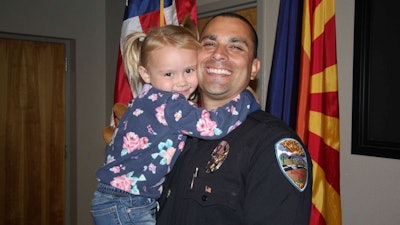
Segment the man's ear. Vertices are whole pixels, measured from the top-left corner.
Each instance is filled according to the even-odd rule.
[[[141,77],[145,83],[151,83],[150,76],[146,68],[142,66],[139,66],[138,69],[138,71]]]
[[[260,60],[258,58],[254,58],[252,62],[251,74],[250,79],[251,80],[255,80],[257,76],[260,69]]]

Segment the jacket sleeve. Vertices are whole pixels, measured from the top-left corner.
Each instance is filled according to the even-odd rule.
[[[280,163],[280,155],[276,150],[277,146],[277,142],[261,141],[258,149],[249,161],[251,166],[246,177],[246,187],[244,203],[244,208],[245,224],[262,224],[285,225],[308,225],[309,221],[311,205],[312,175],[312,164],[308,154],[306,152],[307,164],[307,170],[306,185],[303,190],[300,190],[287,174]],[[266,151],[266,149],[276,149],[273,151]]]
[[[240,95],[223,106],[211,111],[209,111],[204,108],[198,108],[191,103],[181,98],[175,100],[173,99],[168,102],[165,107],[165,115],[166,121],[169,127],[182,133],[190,136],[205,139],[218,139],[224,136],[233,130],[238,126],[246,119],[247,115],[256,110],[260,109],[260,105],[256,101],[253,95],[248,90],[244,90]]]

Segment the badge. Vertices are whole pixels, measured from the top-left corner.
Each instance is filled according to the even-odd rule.
[[[307,169],[308,171],[308,165],[305,151],[302,145],[297,140],[290,138],[282,139],[275,144],[275,153],[281,170],[285,176],[290,182],[292,184],[300,191],[304,191],[307,185],[308,177]]]
[[[206,173],[211,173],[219,169],[222,164],[226,158],[229,152],[229,144],[225,141],[221,141],[217,147],[213,150],[211,154],[211,158],[208,162],[206,168]]]

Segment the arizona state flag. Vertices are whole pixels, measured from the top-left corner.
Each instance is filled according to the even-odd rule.
[[[122,43],[127,35],[134,32],[143,32],[147,33],[154,27],[162,26],[166,24],[173,24],[177,25],[182,22],[186,15],[190,15],[190,17],[195,24],[197,24],[197,13],[196,0],[128,0],[125,10],[121,33],[120,47],[122,48]],[[117,70],[114,91],[114,103],[122,103],[127,104],[130,100],[136,96],[140,85],[136,84],[130,85],[124,71],[124,67],[121,55],[121,48],[118,55]]]
[[[312,201],[313,203],[310,222],[311,225],[341,225],[341,209],[339,175],[339,149],[340,145],[339,132],[338,76],[337,71],[336,40],[335,15],[335,0],[304,0],[302,26],[302,47],[301,52],[298,108],[296,130],[306,145],[312,158],[313,166],[313,194]]]

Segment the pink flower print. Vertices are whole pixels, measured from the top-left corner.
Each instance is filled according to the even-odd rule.
[[[241,124],[241,120],[240,122],[239,120],[235,122],[235,124],[229,127],[227,133],[231,132],[233,130]]]
[[[157,134],[154,130],[150,124],[148,126],[147,124],[147,129],[148,133],[153,135],[157,135]]]
[[[237,108],[232,105],[231,107],[231,111],[230,109],[232,115],[238,115],[238,111],[235,109]]]
[[[174,100],[178,99],[179,95],[178,93],[173,93],[171,99]]]
[[[177,148],[173,147],[173,141],[169,139],[168,139],[164,142],[159,142],[158,147],[159,151],[160,151],[157,155],[162,157],[161,161],[160,159],[160,164],[163,165],[169,165],[171,162],[172,158],[176,151],[176,149]],[[152,157],[155,159],[156,154]]]
[[[164,153],[163,157],[166,159],[166,165],[170,165],[171,162],[174,155],[176,151],[176,148],[172,147],[169,147]]]
[[[144,111],[139,108],[137,108],[133,113],[133,115],[137,117],[143,113],[143,112]]]
[[[123,123],[123,130],[126,130],[128,125],[128,120],[124,120]],[[120,121],[120,123],[121,123],[121,122]]]
[[[151,95],[147,98],[154,102],[154,100],[155,102],[158,98],[157,94],[153,94]]]
[[[160,106],[156,108],[156,117],[157,119],[162,125],[166,126],[168,125],[165,118],[165,104],[164,104],[160,105]]]
[[[143,137],[141,138],[140,139],[140,147],[141,145],[140,149],[144,149],[148,147],[150,144],[148,141],[149,141],[147,137]]]
[[[149,168],[149,172],[150,170],[154,175],[156,172],[156,168],[157,168],[152,162],[149,166],[148,170]]]
[[[163,186],[161,184],[158,189],[159,193],[161,194],[163,190]]]
[[[114,156],[110,155],[108,155],[106,160],[106,164],[110,163],[114,161],[115,161],[115,160]]]
[[[144,85],[140,94],[139,93],[139,98],[143,98],[146,94],[147,96],[147,94],[151,87],[150,85]]]
[[[207,110],[203,110],[202,113],[201,117],[198,121],[196,125],[197,129],[197,131],[199,131],[201,136],[214,136],[214,129],[215,129],[217,125],[216,122],[211,120],[209,112]]]
[[[119,189],[123,190],[127,192],[130,192],[132,184],[133,184],[134,180],[133,178],[129,177],[125,174],[124,175],[116,177],[110,182],[110,185]]]
[[[183,151],[184,145],[185,147],[185,142],[183,141],[181,141],[178,146],[178,150]]]
[[[179,121],[182,117],[182,111],[180,110],[174,114],[175,121]]]
[[[233,101],[238,102],[238,101],[240,98],[240,94],[239,94],[234,98],[232,99]]]
[[[110,171],[114,172],[115,174],[120,172],[120,167],[119,166],[115,166],[111,168],[110,167]]]
[[[134,150],[141,149],[146,149],[144,148],[148,147],[148,139],[149,138],[145,137],[140,138],[136,133],[132,132],[128,132],[123,138],[123,149],[127,151],[126,152],[124,151],[121,152],[121,155],[125,155],[125,154],[133,152]]]
[[[181,130],[182,133],[186,135],[190,135],[189,136],[193,134],[193,132],[186,130]]]

